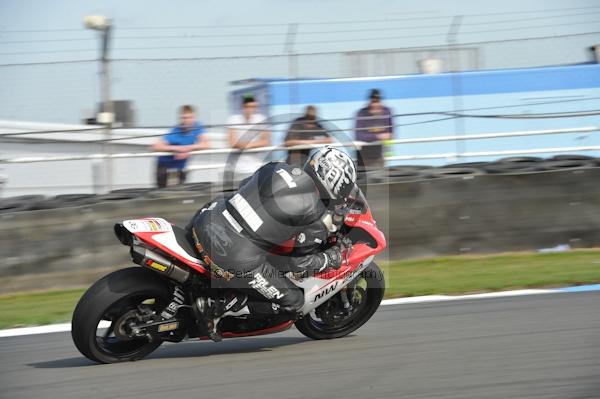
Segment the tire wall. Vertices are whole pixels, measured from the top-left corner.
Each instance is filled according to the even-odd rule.
[[[575,248],[600,246],[600,168],[583,169],[504,175],[479,175],[395,183],[390,183],[389,196],[390,212],[380,209],[375,212],[378,219],[389,218],[389,229],[387,233],[390,259],[474,253],[488,253],[514,251],[530,251],[565,244]]]
[[[367,185],[367,195],[379,227],[387,234],[389,259],[411,258],[471,253],[488,253],[514,251],[528,251],[568,244],[573,247],[600,247],[600,167],[517,174],[478,174],[396,181],[392,178]],[[0,266],[0,293],[15,290],[86,284],[98,278],[94,272],[131,265],[127,248],[119,243],[113,233],[113,223],[132,218],[159,216],[181,226],[185,225],[197,209],[213,197],[207,193],[203,195],[166,198],[111,201],[81,206],[0,214],[0,255],[3,260]],[[71,278],[79,274],[84,276],[78,279]]]

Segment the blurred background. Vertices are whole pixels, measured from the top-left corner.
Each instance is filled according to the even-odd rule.
[[[386,258],[395,259],[473,253],[591,248],[600,245],[599,197],[600,153],[600,4],[593,0],[566,1],[442,2],[278,1],[268,0],[234,3],[214,1],[58,1],[38,1],[0,2],[0,220],[2,292],[87,283],[129,257],[112,235],[112,223],[129,218],[158,215],[176,223],[185,223],[196,209],[223,189],[224,170],[231,161],[231,116],[243,114],[244,100],[251,96],[261,117],[267,118],[270,137],[261,161],[286,158],[285,145],[294,121],[312,104],[325,131],[357,158],[365,148],[379,148],[382,159],[361,169],[361,182],[390,243]],[[208,149],[193,151],[185,163],[186,183],[169,178],[166,187],[156,188],[157,158],[157,143],[179,123],[181,105],[191,104],[208,140]],[[359,138],[357,113],[375,99],[390,112],[389,137]],[[104,266],[89,269],[100,258]],[[39,272],[49,278],[40,283]],[[74,278],[71,270],[83,271]]]

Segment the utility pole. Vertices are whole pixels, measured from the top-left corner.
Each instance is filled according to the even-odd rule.
[[[297,57],[294,51],[294,47],[298,25],[297,23],[293,23],[289,25],[288,30],[286,37],[285,50],[288,55],[288,66],[289,84],[288,82],[289,91],[290,113],[294,113],[294,105],[298,102],[297,83],[291,81],[297,77],[298,68],[297,63]]]
[[[97,123],[104,125],[104,133],[103,152],[106,156],[104,164],[105,166],[105,191],[108,192],[113,189],[113,170],[112,147],[111,143],[112,137],[112,125],[114,121],[114,109],[111,97],[111,81],[109,52],[112,29],[111,21],[105,16],[94,15],[84,17],[84,24],[89,29],[100,31],[101,39],[100,74],[101,102],[101,109],[97,116]]]

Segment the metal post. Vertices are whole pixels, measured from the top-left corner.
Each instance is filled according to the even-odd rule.
[[[111,95],[110,60],[108,56],[112,27],[110,24],[102,31],[102,45],[101,68],[101,110],[108,118],[105,124],[104,135],[103,152],[108,156],[105,160],[105,188],[107,192],[113,190],[113,161],[111,157],[112,151],[111,138],[112,140],[112,127],[114,111]]]
[[[456,46],[458,31],[462,22],[463,16],[459,14],[458,16],[454,16],[447,36],[448,52],[448,59],[450,63],[450,70],[452,73],[452,91],[454,112],[458,112],[458,110],[462,109],[462,91],[459,74],[460,70],[460,65],[455,54]],[[464,132],[464,120],[460,117],[454,117],[455,135],[462,135]],[[460,157],[462,153],[466,150],[464,140],[456,140],[456,156]]]

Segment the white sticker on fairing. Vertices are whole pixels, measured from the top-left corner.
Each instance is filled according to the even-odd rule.
[[[131,232],[168,232],[172,231],[172,227],[165,219],[157,218],[149,218],[145,219],[127,220],[123,222],[124,227]]]
[[[293,188],[297,187],[297,184],[293,181],[293,177],[285,170],[283,169],[279,169],[275,172],[282,177],[288,186],[289,188]]]
[[[255,232],[258,230],[263,223],[263,221],[253,208],[249,204],[244,197],[243,197],[238,193],[233,196],[229,201],[230,203],[236,210],[252,230]]]

